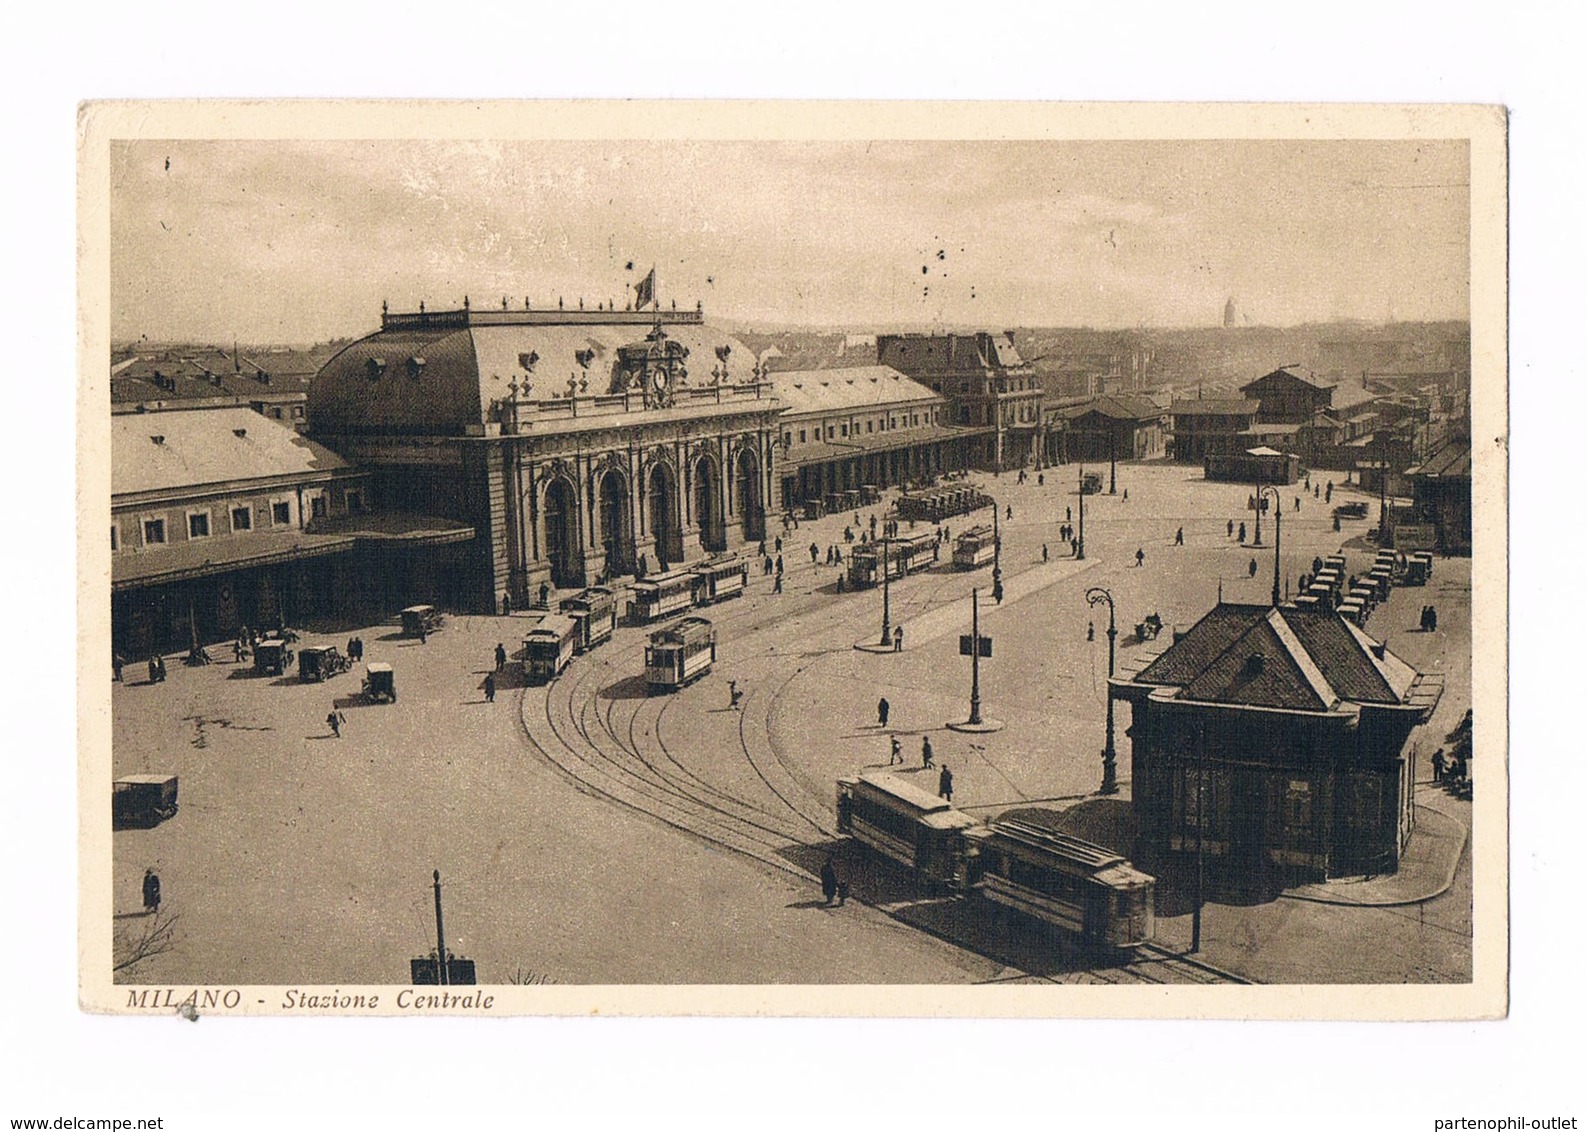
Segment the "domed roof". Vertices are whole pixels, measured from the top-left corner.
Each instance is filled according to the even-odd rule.
[[[464,311],[385,315],[382,329],[347,346],[322,368],[309,387],[308,412],[314,432],[333,435],[393,433],[416,435],[465,435],[476,432],[489,420],[492,403],[510,397],[510,385],[517,381],[520,399],[542,400],[565,394],[571,377],[583,395],[599,395],[621,390],[620,351],[645,346],[656,317],[648,312],[532,311]],[[756,358],[740,340],[705,323],[697,311],[663,312],[661,319],[667,340],[687,349],[688,385],[710,385],[713,370],[725,370],[729,382],[751,381]]]

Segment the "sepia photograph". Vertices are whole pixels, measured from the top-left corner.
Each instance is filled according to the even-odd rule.
[[[85,1010],[129,1014],[713,1014],[1478,1019],[1508,1008],[1507,427],[1505,116],[1494,108],[633,103],[94,103],[79,119],[80,993]]]

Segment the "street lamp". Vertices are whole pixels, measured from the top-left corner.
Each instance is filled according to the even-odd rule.
[[[1085,474],[1084,465],[1082,462],[1079,466],[1079,517],[1078,534],[1075,557],[1077,561],[1085,559],[1084,525],[1085,509]]]
[[[1268,484],[1260,489],[1258,495],[1258,516],[1261,511],[1261,504],[1264,497],[1271,493],[1275,515],[1274,571],[1273,576],[1272,603],[1275,608],[1281,603],[1280,574],[1282,503],[1278,488]]]
[[[1251,545],[1255,548],[1263,547],[1261,522],[1262,514],[1262,498],[1265,488],[1258,479],[1258,490],[1255,497],[1255,526],[1254,539]]]
[[[1116,631],[1114,601],[1110,592],[1102,587],[1091,587],[1086,594],[1086,598],[1091,607],[1105,602],[1109,610],[1108,636],[1108,676],[1110,681],[1106,703],[1106,742],[1102,752],[1103,766],[1102,782],[1098,792],[1105,795],[1117,793],[1116,756],[1114,737],[1114,711],[1111,683],[1115,669],[1115,651]]]
[[[1117,432],[1115,427],[1110,423],[1109,428],[1109,446],[1110,480],[1109,495],[1117,495],[1116,478],[1116,446]]]
[[[998,503],[993,499],[994,557],[992,576],[994,601],[1000,604],[1003,595],[1002,578],[1002,573],[1000,565],[1000,551],[1001,543],[999,531],[998,510]]]

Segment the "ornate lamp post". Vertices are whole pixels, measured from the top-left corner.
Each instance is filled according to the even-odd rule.
[[[1252,548],[1260,548],[1264,545],[1262,541],[1262,505],[1265,488],[1258,480],[1258,490],[1255,497],[1255,521],[1254,538],[1251,544]]]
[[[1102,752],[1103,766],[1102,782],[1098,792],[1103,795],[1118,793],[1115,744],[1114,709],[1110,683],[1106,703],[1106,742]],[[1102,587],[1092,587],[1087,591],[1086,598],[1091,607],[1105,602],[1109,610],[1108,636],[1108,674],[1110,682],[1115,671],[1115,653],[1116,631],[1114,601],[1110,592]]]
[[[882,560],[882,570],[883,608],[880,646],[885,649],[891,646],[889,575],[888,539],[884,536],[882,540],[883,555]]]
[[[992,575],[994,600],[1000,604],[1003,595],[1002,574],[1000,563],[1000,555],[1001,541],[999,532],[998,505],[994,499],[993,503],[994,535],[994,559]]]
[[[1275,516],[1274,568],[1273,575],[1272,604],[1276,607],[1281,603],[1280,572],[1282,503],[1277,486],[1267,485],[1260,489],[1258,496],[1258,514],[1260,515],[1261,504],[1264,497],[1271,493]]]

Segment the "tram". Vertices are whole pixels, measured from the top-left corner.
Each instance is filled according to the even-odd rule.
[[[898,517],[904,520],[924,520],[936,523],[992,505],[994,501],[976,488],[962,484],[931,489],[923,492],[901,496],[895,506]]]
[[[574,618],[558,614],[542,616],[537,626],[526,634],[523,645],[523,674],[530,684],[547,683],[561,674],[572,660],[579,633],[579,623]]]
[[[975,870],[975,891],[982,898],[1075,935],[1086,945],[1123,952],[1149,941],[1154,933],[1154,878],[1134,868],[1124,857],[1106,848],[1054,830],[1012,818],[999,818],[966,833]]]
[[[629,607],[629,619],[636,624],[646,624],[656,622],[677,612],[691,608],[694,601],[695,574],[689,570],[680,569],[649,576],[633,583],[633,597]]]
[[[885,548],[887,576],[892,579],[901,578],[938,560],[940,552],[936,534],[932,532],[923,532],[918,534],[878,540],[855,547],[850,555],[848,576],[851,586],[856,589],[871,587],[880,583]]]
[[[956,536],[952,557],[954,568],[961,570],[974,569],[991,563],[996,556],[997,540],[992,527],[987,525],[978,525]]]
[[[926,882],[962,893],[971,884],[965,834],[980,822],[952,806],[947,800],[933,795],[892,773],[876,771],[837,780],[838,831],[911,869]]]
[[[695,579],[693,601],[696,606],[707,605],[743,594],[747,588],[748,572],[748,561],[735,556],[731,556],[701,563],[690,570]]]
[[[615,592],[607,587],[595,585],[560,601],[558,610],[578,623],[578,631],[575,638],[575,652],[581,654],[610,639],[615,632],[617,600]]]
[[[710,671],[716,659],[716,631],[708,619],[692,616],[683,618],[671,625],[652,632],[645,650],[647,693],[675,691]]]

